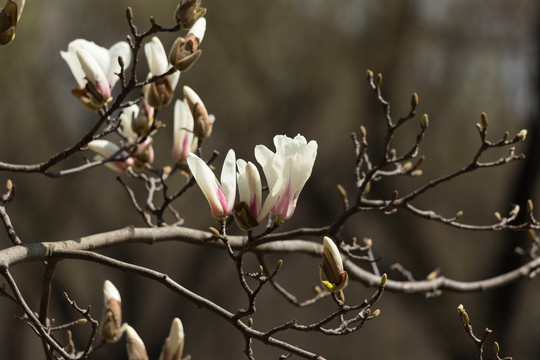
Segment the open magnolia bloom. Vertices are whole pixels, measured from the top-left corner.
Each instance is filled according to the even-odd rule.
[[[272,208],[271,213],[279,218],[275,221],[279,222],[289,219],[294,213],[299,195],[305,184],[310,177],[315,160],[318,146],[316,142],[312,140],[308,144],[304,137],[299,134],[293,139],[283,135],[278,135],[274,137],[274,142],[276,149],[275,153],[270,150],[264,145],[257,145],[255,149],[255,156],[257,160],[262,167],[267,180],[268,186],[271,193],[276,194],[277,199]]]
[[[240,202],[235,205],[233,213],[237,225],[243,230],[247,231],[261,223],[268,214],[276,201],[278,192],[276,190],[280,187],[275,187],[273,192],[270,193],[262,205],[262,187],[260,175],[256,167],[253,163],[238,159],[237,162],[237,182]]]
[[[195,63],[202,53],[199,47],[204,37],[206,29],[206,22],[205,18],[200,18],[195,23],[186,36],[177,38],[174,43],[169,54],[169,61],[178,71],[187,71]]]
[[[134,165],[134,161],[132,157],[129,157],[129,154],[121,149],[118,145],[108,140],[99,139],[91,141],[88,145],[89,148],[98,154],[95,158],[97,160],[103,160],[115,156],[116,159],[121,159],[115,161],[107,162],[105,165],[114,171],[119,173],[123,173],[130,167]]]
[[[110,101],[112,89],[119,78],[117,74],[120,72],[119,56],[121,57],[125,68],[130,65],[131,59],[131,51],[127,42],[122,41],[115,44],[109,49],[104,48],[84,39],[77,39],[69,43],[67,51],[61,51],[61,55],[70,68],[79,86],[71,91],[89,110],[97,110]]]
[[[174,113],[173,142],[172,157],[178,162],[182,162],[187,158],[188,154],[196,150],[197,146],[197,142],[193,133],[194,121],[193,116],[186,99],[182,100],[176,100],[175,104]]]
[[[120,293],[110,280],[106,280],[103,287],[104,301],[105,308],[103,314],[100,326],[100,335],[108,342],[116,342],[121,336],[123,331],[122,322],[121,300]]]
[[[217,179],[213,172],[205,162],[196,155],[192,153],[188,155],[187,160],[189,168],[207,200],[211,210],[211,215],[217,220],[222,221],[232,212],[234,204],[236,188],[236,176],[235,153],[231,148],[228,152],[223,164],[221,176],[221,184]]]
[[[25,0],[8,0],[6,4],[2,10],[0,10],[0,44],[5,45],[9,44],[15,37],[15,31],[25,4]]]
[[[174,318],[172,323],[168,337],[166,339],[160,355],[159,360],[181,360],[183,352],[184,344],[184,338],[185,338],[183,326],[181,320],[178,318]]]
[[[128,360],[147,360],[149,359],[144,343],[140,337],[137,333],[131,326],[127,325],[126,328],[126,348],[128,355]]]
[[[172,74],[161,78],[147,85],[142,89],[146,100],[151,107],[158,108],[168,105],[172,100],[174,91],[179,80],[180,72],[176,71]],[[153,37],[144,47],[146,57],[149,67],[149,71],[148,78],[161,75],[165,73],[173,67],[169,63],[167,55],[161,42],[158,37]]]
[[[344,269],[342,259],[338,248],[332,239],[328,237],[324,237],[323,262],[320,266],[320,278],[325,288],[331,292],[336,292],[346,288],[348,281],[348,274]]]

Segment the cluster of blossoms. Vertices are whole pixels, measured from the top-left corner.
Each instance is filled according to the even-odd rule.
[[[120,293],[110,280],[106,280],[103,287],[104,301],[104,309],[102,319],[100,326],[100,334],[106,342],[117,342],[125,333],[126,345],[129,360],[148,360],[147,352],[144,343],[134,328],[126,323],[122,323],[121,300]],[[160,360],[179,360],[182,358],[185,336],[182,321],[178,318],[174,318],[171,325],[168,337],[165,339],[159,359]]]
[[[190,29],[185,37],[179,37],[174,43],[168,56],[159,38],[155,37],[143,46],[149,70],[147,77],[148,83],[142,88],[142,95],[136,104],[124,108],[119,116],[124,140],[120,145],[109,140],[101,139],[91,141],[88,145],[90,149],[97,153],[96,160],[101,160],[109,167],[117,172],[122,173],[131,168],[140,169],[152,164],[154,157],[151,134],[157,128],[155,116],[156,110],[171,103],[182,71],[188,70],[201,54],[200,46],[206,30],[205,9],[200,8],[200,0],[181,1],[175,16],[184,29]],[[112,91],[119,78],[120,72],[132,63],[132,49],[126,41],[118,42],[108,49],[83,39],[77,39],[69,43],[67,51],[62,51],[61,55],[68,65],[79,85],[72,90],[73,95],[89,110],[98,111],[108,104],[113,98]],[[173,158],[179,162],[185,161],[187,153],[183,152],[186,147],[186,140],[189,139],[190,151],[195,150],[197,144],[193,139],[193,135],[200,141],[211,134],[214,117],[209,115],[199,96],[190,87],[184,87],[184,101],[177,100],[175,109]]]
[[[255,157],[262,168],[266,178],[269,192],[263,203],[262,196],[262,186],[260,176],[256,166],[239,158],[236,162],[234,150],[229,150],[224,162],[219,182],[206,163],[193,153],[189,154],[187,162],[192,173],[209,203],[212,216],[222,222],[232,213],[239,227],[247,231],[258,225],[270,214],[276,216],[276,225],[288,219],[293,215],[301,191],[311,174],[317,151],[317,143],[313,140],[308,143],[303,136],[297,135],[294,139],[283,135],[276,135],[273,140],[277,151],[272,151],[263,145],[256,145],[255,150]],[[237,184],[241,201],[235,205],[235,195]]]

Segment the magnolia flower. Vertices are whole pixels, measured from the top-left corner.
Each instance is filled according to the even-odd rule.
[[[186,159],[189,153],[194,152],[198,144],[195,140],[193,132],[194,122],[193,116],[186,99],[183,100],[185,101],[177,100],[175,104],[174,113],[173,143],[172,156],[178,163]]]
[[[131,51],[127,42],[122,41],[115,44],[108,50],[89,41],[82,39],[78,39],[69,43],[67,51],[61,51],[61,55],[70,68],[79,86],[71,91],[88,109],[97,110],[106,103],[110,101],[112,89],[119,78],[117,74],[121,71],[119,60],[120,56],[125,67],[129,66],[131,59]]]
[[[194,124],[193,131],[195,136],[201,141],[207,138],[211,135],[214,121],[215,123],[215,118],[213,115],[209,115],[205,106],[201,99],[195,91],[187,86],[183,87],[184,98],[188,105],[194,119]]]
[[[199,18],[195,23],[186,36],[177,38],[174,43],[169,54],[169,61],[178,71],[187,71],[195,63],[202,53],[201,49],[198,49],[204,37],[206,29],[206,20],[203,18]]]
[[[121,300],[120,293],[110,280],[105,280],[103,288],[105,310],[104,310],[100,327],[100,335],[108,342],[115,342],[121,337],[123,329],[121,325],[122,323]]]
[[[159,79],[145,86],[143,90],[146,99],[149,105],[155,108],[159,108],[168,105],[172,99],[174,90],[176,87],[181,73],[176,71],[174,73],[165,77]],[[169,64],[168,59],[161,41],[157,37],[153,37],[151,41],[144,46],[145,53],[150,71],[148,75],[149,78],[153,76],[161,75],[167,72],[172,66]]]
[[[175,18],[177,22],[181,24],[184,29],[190,29],[196,21],[204,16],[207,10],[200,7],[201,0],[182,0],[178,6],[175,13]]]
[[[118,160],[106,163],[105,165],[115,171],[119,173],[124,173],[126,169],[134,165],[134,161],[132,157],[129,157],[129,154],[121,149],[118,145],[108,140],[99,139],[91,141],[88,145],[89,148],[98,154],[95,158],[97,160],[102,160],[110,158],[113,156]]]
[[[347,286],[348,278],[348,274],[344,269],[342,259],[338,248],[332,239],[328,237],[324,237],[323,262],[320,266],[320,276],[322,284],[331,292],[336,292],[342,290]]]
[[[184,344],[184,331],[182,323],[179,318],[174,318],[171,326],[169,334],[164,344],[162,351],[160,355],[159,360],[180,360],[182,356]]]
[[[142,340],[135,330],[131,326],[127,325],[126,330],[126,348],[128,355],[128,360],[148,360],[147,352],[144,344]]]
[[[315,160],[318,146],[316,142],[312,140],[308,144],[304,136],[298,135],[293,139],[283,135],[278,135],[274,137],[274,142],[276,149],[275,153],[270,150],[264,145],[257,145],[255,149],[255,156],[257,160],[262,167],[267,180],[268,186],[271,193],[276,193],[277,199],[272,208],[271,213],[278,217],[277,222],[289,219],[293,214],[295,210],[297,201],[301,191],[311,174]]]
[[[15,31],[25,4],[25,0],[8,0],[5,6],[0,12],[0,44],[5,45],[9,44],[15,37]]]
[[[270,192],[262,206],[262,188],[260,175],[256,167],[253,163],[238,159],[237,162],[237,182],[240,202],[235,205],[233,214],[236,222],[240,228],[246,231],[260,224],[268,214],[277,199],[277,191]]]
[[[189,154],[187,158],[187,162],[191,172],[209,203],[212,217],[221,221],[232,212],[235,198],[236,187],[235,160],[235,152],[231,149],[227,154],[223,164],[221,176],[221,184],[212,171],[205,162],[193,153]]]

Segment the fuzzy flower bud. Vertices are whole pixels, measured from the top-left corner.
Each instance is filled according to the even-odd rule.
[[[182,0],[178,6],[175,13],[175,18],[177,22],[181,24],[184,29],[190,29],[197,20],[203,17],[206,13],[206,8],[200,7],[201,0]]]
[[[324,237],[323,262],[320,266],[320,275],[321,281],[327,290],[331,292],[336,292],[346,288],[348,281],[348,274],[344,269],[342,259],[337,246],[336,245],[333,240],[328,237]]]
[[[110,280],[106,280],[103,287],[104,301],[105,308],[103,314],[100,327],[100,335],[108,342],[116,342],[121,337],[122,333],[121,327],[122,321],[121,300],[120,293]]]
[[[184,346],[184,338],[185,338],[183,326],[181,320],[178,318],[174,318],[172,322],[169,334],[165,341],[162,351],[160,355],[159,360],[181,360]]]
[[[148,360],[148,355],[144,343],[140,337],[137,333],[129,324],[126,328],[126,348],[128,355],[128,360]]]

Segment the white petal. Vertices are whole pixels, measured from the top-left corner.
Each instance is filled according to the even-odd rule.
[[[173,159],[180,160],[186,157],[189,152],[191,152],[191,147],[193,143],[193,135],[194,119],[188,105],[185,101],[176,100],[174,109],[173,148]]]
[[[84,87],[86,83],[85,76],[86,76],[81,66],[78,58],[76,54],[64,51],[59,52],[68,65],[73,75],[77,82],[79,87]]]
[[[89,143],[88,147],[95,152],[107,158],[111,156],[120,150],[120,147],[116,144],[110,141],[102,139],[97,139],[99,140],[94,140]]]
[[[202,106],[203,104],[203,103],[201,99],[198,95],[194,90],[187,86],[184,86],[183,89],[183,93],[185,98],[187,98],[190,103],[195,104],[200,103]]]
[[[104,300],[105,306],[110,298],[114,299],[120,302],[121,302],[121,297],[119,292],[112,282],[108,280],[105,280],[103,288],[104,298]]]
[[[132,120],[138,116],[139,110],[139,106],[136,104],[134,104],[122,110],[120,117],[123,133],[128,139],[128,140],[132,140],[138,138],[138,134],[132,130]]]
[[[144,46],[145,53],[149,67],[150,71],[153,75],[161,75],[167,71],[169,66],[168,59],[163,46],[161,42],[158,37],[153,37],[151,41]]]
[[[105,98],[106,99],[110,97],[110,86],[106,77],[102,69],[96,60],[91,53],[84,49],[79,49],[76,53],[80,63],[82,69],[85,74],[88,81],[95,85]]]
[[[206,28],[206,19],[203,17],[197,20],[192,27],[188,34],[191,33],[197,38],[199,39],[199,44],[203,40]]]
[[[232,211],[234,204],[235,197],[236,193],[236,165],[235,152],[231,148],[228,152],[223,164],[221,175],[221,187],[225,196],[227,200],[227,207],[226,211],[228,212]]]
[[[120,71],[120,66],[118,61],[118,57],[122,57],[124,65],[124,69],[127,69],[129,67],[131,60],[131,50],[129,46],[124,40],[113,45],[109,50],[109,66],[106,75],[111,87],[111,89],[119,79],[118,75],[117,75]]]
[[[218,197],[218,190],[219,184],[217,179],[212,171],[204,161],[194,154],[192,152],[187,158],[188,165],[194,177],[210,205],[211,209],[214,210],[214,209],[224,211]]]
[[[12,0],[17,6],[17,22],[19,21],[21,14],[23,10],[25,4],[25,0]]]
[[[323,239],[324,245],[324,247],[328,249],[330,252],[332,257],[340,271],[343,271],[343,265],[341,256],[339,250],[337,246],[331,238],[325,236]]]

